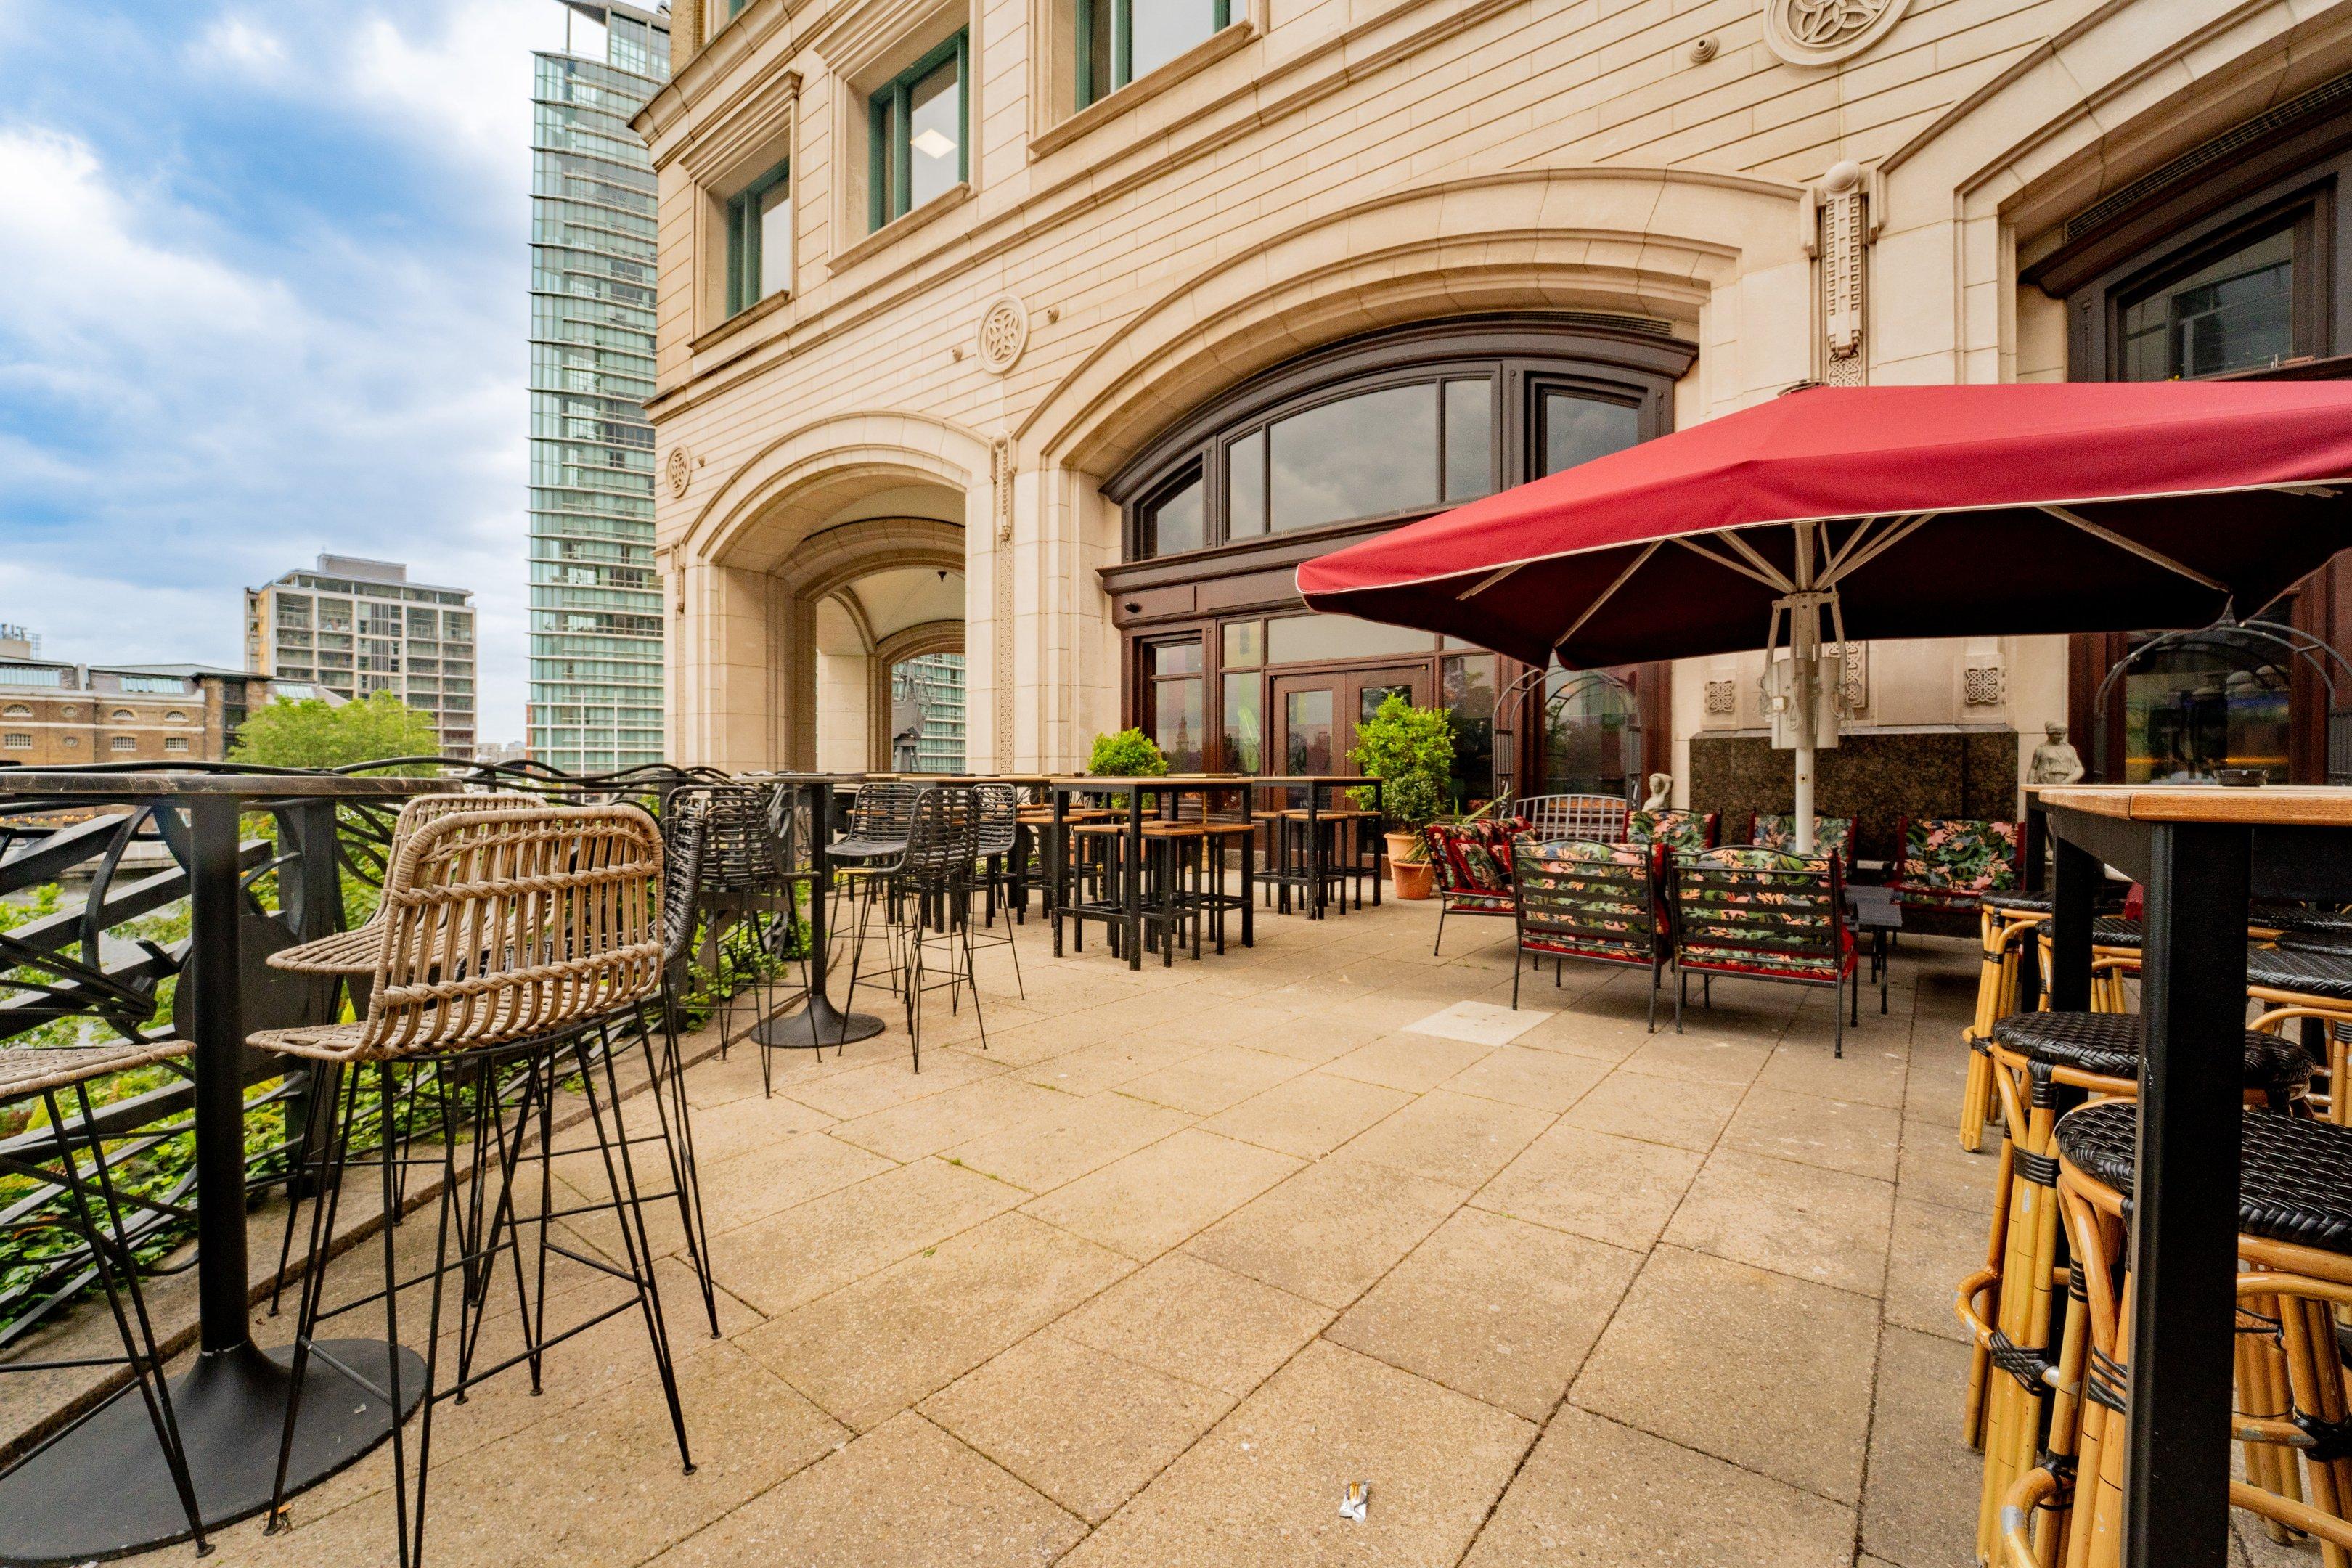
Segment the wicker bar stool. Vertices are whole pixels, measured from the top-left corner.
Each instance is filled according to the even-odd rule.
[[[2231,1485],[2231,1500],[2275,1526],[2315,1533],[2329,1568],[2352,1561],[2352,1529],[2343,1522],[2352,1494],[2352,1422],[2335,1331],[2335,1310],[2352,1301],[2352,1132],[2330,1124],[2256,1110],[2245,1115],[2241,1183],[2234,1435],[2244,1444],[2248,1481]],[[2057,1123],[2058,1194],[2075,1261],[2081,1310],[2071,1311],[2053,1380],[2063,1400],[2076,1391],[2040,1461],[2021,1475],[2004,1500],[2000,1542],[2010,1568],[2105,1568],[2120,1559],[2131,1290],[2126,1244],[2136,1157],[2137,1106],[2110,1101],[2073,1111]]]
[[[298,973],[362,978],[373,973],[381,942],[381,922],[385,913],[381,900],[366,921],[357,927],[268,954],[268,966]],[[406,841],[423,825],[446,816],[473,812],[529,809],[546,804],[538,796],[514,792],[460,792],[416,795],[404,802],[394,824],[387,853],[386,868]]]
[[[2118,1014],[2131,1011],[2127,981],[2139,975],[2145,935],[2141,922],[2116,913],[2100,913],[2093,920],[2091,1009],[2095,1012]],[[2046,921],[2038,930],[2038,951],[2044,995],[2048,994],[2053,961],[2052,927]]]
[[[0,1375],[125,1365],[145,1409],[200,1557],[210,1552],[160,1352],[139,1280],[139,1266],[124,1215],[125,1206],[155,1208],[123,1197],[115,1185],[88,1088],[92,1080],[185,1057],[189,1045],[177,1040],[61,1047],[0,1047],[0,1110],[34,1100],[47,1116],[47,1146],[0,1153],[0,1174],[54,1187],[66,1198],[63,1215],[56,1221],[20,1220],[17,1229],[35,1237],[52,1224],[76,1237],[102,1290],[121,1345],[121,1355],[0,1360]],[[105,1407],[103,1403],[19,1458],[9,1471],[33,1463],[53,1444]],[[69,1090],[79,1120],[69,1120],[58,1097]],[[127,1393],[128,1387],[109,1396],[107,1404]]]
[[[1974,1016],[1961,1036],[1971,1053],[1960,1118],[1959,1142],[1970,1153],[1980,1150],[1983,1127],[1998,1114],[1993,1096],[1990,1043],[1994,1024],[2017,1008],[2018,984],[2025,945],[2053,916],[2055,899],[2050,894],[2005,891],[1986,894],[1980,902],[1981,971]]]
[[[2054,1305],[2053,1283],[2061,1258],[2054,1139],[2061,1114],[2085,1100],[2129,1099],[2137,1093],[2143,1035],[2138,1015],[2038,1011],[2011,1015],[1996,1024],[1990,1047],[1995,1086],[2008,1131],[1997,1171],[1986,1264],[1960,1282],[1955,1305],[1974,1345],[1963,1435],[1986,1453],[1980,1503],[1979,1550],[1989,1561],[1998,1547],[1999,1509],[2017,1477],[2032,1468],[2050,1415],[2052,1391],[2047,1381]],[[2248,1029],[2242,1040],[2244,1091],[2249,1104],[2283,1111],[2298,1104],[2307,1092],[2312,1063],[2300,1047],[2273,1035]]]
[[[633,1149],[667,1133],[631,1135],[625,1120],[612,1031],[643,1016],[661,981],[664,853],[656,824],[634,805],[602,805],[465,814],[425,824],[404,845],[387,874],[382,941],[366,1016],[360,1021],[257,1033],[255,1048],[345,1068],[305,1258],[271,1529],[282,1528],[292,1425],[313,1360],[396,1411],[405,1408],[397,1353],[383,1383],[335,1359],[318,1343],[320,1323],[348,1311],[381,1310],[385,1338],[399,1345],[403,1294],[428,1288],[413,1497],[404,1423],[392,1431],[397,1560],[405,1568],[421,1558],[435,1408],[495,1374],[527,1363],[536,1393],[551,1347],[632,1307],[642,1316],[685,1468],[692,1468],[643,1206],[674,1194],[642,1191]],[[437,1063],[438,1153],[421,1157],[441,1174],[435,1264],[404,1279],[391,1225],[383,1226],[381,1287],[328,1305],[329,1241],[358,1139],[394,1123],[398,1068],[426,1060]],[[627,1286],[627,1298],[559,1331],[546,1326],[550,1254]],[[512,1278],[522,1350],[484,1368],[475,1358],[502,1257]],[[488,1155],[459,1172],[457,1111],[450,1087],[471,1075],[496,1136]],[[551,1222],[613,1214],[625,1258],[620,1263],[566,1246]],[[583,1183],[602,1177],[602,1193],[572,1208],[556,1208],[551,1173],[556,1160],[586,1157]],[[395,1174],[407,1145],[379,1132],[374,1158],[387,1216],[400,1206]],[[557,1096],[578,1097],[593,1142],[558,1147]],[[456,1373],[444,1386],[442,1309],[446,1294],[457,1297]],[[521,1170],[539,1166],[537,1212],[520,1207]],[[516,1081],[514,1125],[507,1127],[494,1081]],[[460,1216],[482,1210],[496,1187],[488,1224],[469,1226]],[[525,1231],[535,1231],[532,1264],[523,1258]],[[647,1094],[659,1122],[665,1096]]]
[[[2342,1093],[2352,1047],[2346,1032],[2352,1027],[2352,952],[2324,943],[2310,943],[2288,934],[2275,947],[2251,947],[2248,952],[2248,994],[2264,1006],[2252,1026],[2267,1030],[2283,1029],[2290,1021],[2313,1020],[2325,1026],[2324,1047],[2328,1076],[2327,1119],[2340,1125],[2352,1125],[2352,1094]]]

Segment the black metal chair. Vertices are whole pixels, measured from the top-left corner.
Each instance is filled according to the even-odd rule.
[[[54,1189],[63,1202],[12,1219],[11,1227],[30,1239],[51,1228],[71,1233],[101,1288],[122,1348],[122,1355],[0,1360],[0,1374],[126,1366],[131,1384],[19,1458],[10,1470],[38,1463],[43,1451],[135,1387],[145,1409],[200,1556],[210,1552],[156,1340],[138,1279],[139,1266],[124,1207],[152,1208],[123,1195],[116,1185],[88,1089],[97,1079],[185,1057],[186,1042],[172,1041],[65,1047],[0,1047],[0,1110],[34,1100],[47,1117],[47,1124],[9,1142],[17,1152],[0,1152],[0,1173]],[[79,1118],[69,1119],[58,1096],[68,1089]],[[0,1348],[14,1336],[0,1331]],[[47,1133],[44,1148],[34,1133]]]
[[[805,1043],[770,1043],[759,1036],[759,1027],[777,1010],[776,982],[790,964],[792,950],[805,931],[798,909],[798,887],[813,880],[813,873],[793,868],[787,841],[793,819],[775,809],[782,786],[741,784],[693,785],[672,792],[667,805],[671,817],[696,822],[703,843],[696,904],[702,921],[702,951],[719,993],[721,1054],[739,1037],[735,1023],[739,1006],[751,1014],[746,1033],[761,1052],[763,1090],[772,1095],[772,1050],[809,1048]],[[806,991],[808,958],[803,952],[803,991]]]
[[[973,787],[981,813],[972,877],[982,896],[984,931],[971,931],[971,940],[976,946],[1003,946],[1011,952],[1018,993],[1025,1001],[1025,989],[1013,930],[1013,854],[1020,837],[1018,788],[1008,784],[982,784]],[[1005,919],[1000,933],[995,921],[1001,911]],[[963,917],[970,931],[971,912],[967,907]]]
[[[1658,897],[1660,846],[1573,839],[1541,845],[1520,839],[1513,847],[1513,887],[1518,953],[1554,959],[1556,986],[1564,959],[1649,969],[1648,1028],[1655,1030],[1659,978],[1672,947]],[[1523,964],[1514,963],[1513,1008],[1517,1008]]]
[[[985,1025],[973,969],[968,903],[972,869],[980,843],[982,811],[976,792],[969,787],[936,786],[921,791],[911,822],[908,844],[896,868],[895,878],[908,918],[896,948],[904,963],[901,980],[915,1072],[919,1073],[923,996],[941,987],[950,988],[951,1011],[958,1007],[962,988],[971,986],[982,1050],[986,1049]],[[937,982],[926,979],[933,952],[944,952],[950,977]]]

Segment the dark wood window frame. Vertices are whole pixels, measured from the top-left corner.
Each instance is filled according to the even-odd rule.
[[[2221,379],[2331,379],[2352,376],[2352,115],[2336,115],[2247,145],[2231,155],[2223,170],[2177,182],[2102,221],[2021,271],[2021,278],[2067,305],[2069,380],[2111,380],[2120,372],[2118,322],[2125,301],[2284,220],[2295,222],[2295,359],[2281,365],[2231,373]],[[2124,756],[2124,704],[2118,690],[2100,716],[2094,699],[2105,672],[2133,646],[2130,633],[2107,633],[2070,637],[2068,721],[2084,756]],[[2290,776],[2299,783],[2327,778],[2327,690],[2316,674],[2300,662],[2292,668]],[[2284,611],[2294,626],[2344,648],[2352,646],[2352,574],[2333,563],[2298,585]],[[2102,717],[2106,733],[2093,734]]]
[[[1146,647],[1171,637],[1201,637],[1208,766],[1231,767],[1230,742],[1223,732],[1223,622],[1301,612],[1291,574],[1298,562],[1444,509],[1450,502],[1223,542],[1226,447],[1232,438],[1298,412],[1367,390],[1485,374],[1497,383],[1489,435],[1496,489],[1522,482],[1539,469],[1538,401],[1547,389],[1619,402],[1637,409],[1643,440],[1671,429],[1674,386],[1696,361],[1696,345],[1643,325],[1580,315],[1514,314],[1467,318],[1378,331],[1315,351],[1259,374],[1187,416],[1142,449],[1102,490],[1122,508],[1122,562],[1098,570],[1123,637],[1121,685],[1129,706],[1125,722],[1147,725],[1152,713]],[[1145,513],[1197,473],[1202,485],[1203,531],[1211,542],[1197,550],[1155,557],[1142,556]],[[1664,704],[1668,684],[1663,665],[1643,679],[1645,771],[1665,766],[1672,744]],[[1254,666],[1262,680],[1325,666]],[[1521,666],[1501,658],[1496,677],[1498,693]],[[1447,653],[1433,636],[1429,659],[1435,680]],[[1271,745],[1272,715],[1261,697],[1262,743]],[[1443,493],[1443,408],[1441,394],[1439,488]]]

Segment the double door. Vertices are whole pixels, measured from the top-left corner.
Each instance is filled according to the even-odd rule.
[[[1267,773],[1285,774],[1351,773],[1358,771],[1349,760],[1359,725],[1372,717],[1387,696],[1398,695],[1419,706],[1431,704],[1433,684],[1430,660],[1416,660],[1328,672],[1276,676],[1272,681],[1272,750],[1265,766]]]

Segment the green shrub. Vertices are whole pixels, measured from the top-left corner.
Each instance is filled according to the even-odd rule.
[[[1378,803],[1397,830],[1417,830],[1447,809],[1455,745],[1451,715],[1445,709],[1417,707],[1398,694],[1385,698],[1374,716],[1360,724],[1349,759],[1361,773],[1384,781]],[[1369,807],[1374,804],[1374,793],[1367,788],[1354,792],[1358,805]]]
[[[1090,776],[1120,777],[1164,776],[1168,772],[1167,759],[1154,742],[1136,727],[1114,733],[1096,736],[1087,768]]]

